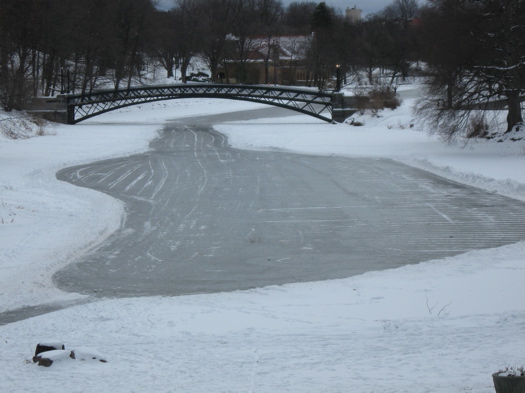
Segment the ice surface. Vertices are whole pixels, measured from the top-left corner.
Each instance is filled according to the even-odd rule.
[[[240,392],[493,392],[491,374],[508,364],[523,364],[525,275],[525,242],[499,248],[468,252],[458,256],[340,280],[278,286],[222,294],[167,297],[115,299],[80,305],[0,327],[2,366],[0,373],[0,391],[37,391],[48,385],[57,393],[74,391]],[[55,289],[50,278],[54,272],[110,234],[119,225],[124,207],[109,196],[56,181],[54,173],[64,167],[143,151],[167,118],[236,109],[238,102],[179,101],[172,104],[155,104],[113,112],[74,126],[58,126],[53,135],[23,140],[0,139],[0,216],[14,221],[0,225],[0,306],[3,311],[26,305],[76,298]],[[473,143],[464,148],[447,145],[414,128],[409,99],[398,110],[381,112],[381,117],[366,117],[364,127],[325,124],[304,116],[218,126],[219,130],[228,134],[230,144],[239,148],[276,149],[322,154],[393,158],[434,172],[457,181],[525,200],[525,180],[523,142]],[[41,337],[58,337],[74,347],[86,343],[104,352],[111,361],[102,367],[74,361],[73,367],[43,368],[27,362]]]

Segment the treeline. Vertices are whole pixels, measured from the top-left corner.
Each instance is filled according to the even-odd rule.
[[[123,83],[128,83],[143,65],[150,35],[155,10],[150,0],[0,0],[0,83],[2,106],[6,109],[18,109],[27,97],[40,95],[49,96],[65,90],[69,81],[69,89],[78,92],[90,91],[110,72],[116,89]]]
[[[428,65],[431,72],[430,89],[427,99],[419,105],[420,113],[432,121],[434,129],[450,140],[466,131],[470,137],[483,136],[488,134],[490,120],[499,99],[501,107],[507,110],[507,133],[519,125],[523,126],[522,101],[525,88],[525,0],[428,0],[428,6],[421,12],[422,24],[419,32],[421,43],[421,57]]]
[[[420,106],[420,112],[430,116],[437,126],[453,136],[460,128],[470,127],[473,134],[484,132],[484,118],[472,126],[471,108],[479,109],[498,98],[506,100],[509,111],[508,130],[522,121],[521,100],[525,83],[525,0],[430,0],[421,8],[415,0],[395,0],[382,11],[357,23],[349,21],[342,10],[335,10],[324,3],[296,2],[286,6],[279,0],[175,0],[170,11],[156,9],[154,0],[0,0],[0,104],[5,110],[18,109],[29,97],[53,95],[62,92],[87,93],[101,85],[111,83],[114,89],[126,88],[142,77],[153,64],[162,66],[168,77],[173,77],[176,68],[184,83],[191,60],[197,56],[204,59],[214,82],[220,68],[227,68],[228,60],[234,59],[237,63],[235,79],[242,83],[246,81],[243,66],[248,63],[252,37],[265,37],[271,47],[272,37],[287,35],[302,35],[310,37],[303,53],[303,66],[307,69],[311,86],[323,88],[334,78],[337,66],[345,79],[364,75],[370,85],[376,83],[377,69],[382,71],[383,83],[391,83],[398,77],[405,78],[416,63],[425,71],[431,87],[427,101]],[[271,61],[269,49],[265,61]]]
[[[115,89],[129,87],[135,78],[139,78],[151,63],[161,64],[169,77],[173,76],[175,68],[180,68],[179,74],[185,83],[189,63],[197,54],[203,58],[211,72],[211,79],[215,81],[217,70],[228,59],[237,58],[241,64],[247,61],[251,36],[272,38],[281,35],[307,35],[313,37],[307,50],[305,62],[312,76],[312,84],[322,87],[334,75],[336,64],[341,65],[346,74],[357,67],[366,70],[372,80],[372,70],[380,66],[406,75],[409,62],[417,58],[414,52],[414,36],[405,24],[383,22],[388,18],[392,21],[401,19],[395,12],[387,17],[379,17],[360,24],[349,24],[341,12],[327,7],[325,3],[297,2],[284,7],[280,0],[176,0],[171,11],[159,11],[152,0],[0,0],[0,94],[4,110],[17,109],[28,97],[40,95],[47,96],[66,91],[78,93],[90,92],[102,82],[110,80]],[[243,82],[242,68],[236,76],[239,81]],[[414,15],[406,15],[407,20]]]

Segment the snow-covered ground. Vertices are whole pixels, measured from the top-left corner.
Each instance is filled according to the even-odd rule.
[[[525,344],[525,241],[511,245],[339,280],[277,286],[230,293],[171,297],[112,299],[84,304],[0,327],[0,391],[7,392],[361,392],[493,392],[491,373],[506,365],[523,365]],[[149,142],[166,119],[258,107],[254,104],[215,100],[189,100],[157,103],[115,111],[74,126],[60,125],[47,130],[48,135],[21,140],[0,139],[0,312],[27,305],[78,299],[78,295],[64,293],[52,287],[51,276],[56,270],[95,245],[118,227],[124,210],[122,203],[104,194],[57,181],[54,173],[63,167],[145,151]],[[472,143],[465,148],[449,146],[417,129],[409,107],[414,101],[408,98],[400,109],[380,113],[380,117],[361,116],[362,127],[326,124],[305,116],[301,116],[217,125],[217,129],[227,134],[233,147],[282,150],[332,155],[390,157],[465,183],[525,201],[524,142]],[[95,348],[106,356],[108,363],[63,360],[46,369],[30,362],[36,343],[49,340],[65,342],[66,348],[85,346]]]

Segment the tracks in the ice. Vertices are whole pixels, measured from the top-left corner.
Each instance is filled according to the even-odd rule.
[[[57,281],[63,289],[106,296],[168,295],[237,290],[273,284],[339,278],[457,254],[474,249],[495,247],[525,239],[525,204],[458,184],[390,160],[361,158],[357,159],[236,150],[229,147],[225,137],[202,123],[175,124],[151,143],[152,151],[145,154],[96,163],[80,168],[71,168],[60,172],[60,178],[78,185],[98,189],[126,202],[129,213],[123,228],[96,251],[57,274]]]

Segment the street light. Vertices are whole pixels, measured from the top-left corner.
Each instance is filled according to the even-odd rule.
[[[60,68],[61,86],[61,94],[67,93],[68,95],[70,92],[70,71],[68,66],[66,64],[65,69],[62,67]]]
[[[341,89],[341,68],[340,64],[336,64],[336,92],[339,92]]]
[[[64,86],[64,77],[65,77],[64,73],[64,69],[62,66],[60,69],[61,84],[60,91],[61,94],[64,94],[65,89]]]

